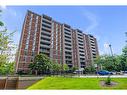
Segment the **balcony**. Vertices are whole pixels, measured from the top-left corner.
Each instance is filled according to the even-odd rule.
[[[41,33],[41,35],[51,36],[51,32],[46,31],[42,30]]]
[[[65,35],[65,38],[70,39],[71,39],[71,37],[67,35]]]
[[[44,26],[42,26],[42,30],[49,31],[51,31],[51,28]]]
[[[46,48],[40,47],[40,51],[46,53],[50,53],[50,52],[49,48]]]
[[[83,36],[78,36],[78,39],[83,40]]]
[[[66,39],[65,37],[65,42],[70,43],[71,43],[71,39]]]
[[[44,19],[43,18],[42,23],[47,23],[45,24],[51,25],[52,24],[51,21],[48,20],[48,22],[46,18],[46,20]]]
[[[40,48],[41,47],[45,48],[50,49],[50,45],[46,45],[40,44]]]
[[[42,22],[42,26],[44,26],[50,28],[52,27],[51,24],[49,24]]]
[[[64,30],[64,34],[70,36],[72,34],[70,33],[69,33],[65,31]]]
[[[65,46],[70,47],[72,47],[72,43],[70,42],[66,42],[65,40],[66,45],[65,43]]]
[[[41,36],[41,40],[43,40],[50,41],[50,37],[45,36]]]
[[[79,49],[82,50],[85,48],[83,46],[79,46]]]
[[[43,44],[47,45],[45,44],[50,45],[51,42],[46,40],[42,40],[42,38],[40,43]]]
[[[52,21],[52,18],[46,15],[43,15],[43,19],[48,21]]]

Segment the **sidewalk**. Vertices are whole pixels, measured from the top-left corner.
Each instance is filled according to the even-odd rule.
[[[109,76],[107,75],[102,76],[98,75],[81,75],[79,76],[73,76],[75,77],[88,78],[105,78]],[[114,78],[127,78],[127,75],[112,75],[109,77]]]

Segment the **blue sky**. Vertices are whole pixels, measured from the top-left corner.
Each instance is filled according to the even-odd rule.
[[[1,15],[0,20],[4,21],[5,24],[9,31],[13,31],[15,30],[17,31],[14,36],[15,43],[19,43],[22,27],[25,15],[28,9],[39,14],[45,14],[50,16],[57,21],[58,21],[62,23],[66,23],[70,25],[74,28],[77,28],[83,31],[88,34],[92,34],[97,38],[99,49],[100,54],[110,54],[110,51],[106,44],[110,43],[112,46],[114,55],[115,54],[121,54],[122,49],[125,45],[125,39],[126,41],[125,34],[126,30],[127,32],[127,6],[2,6],[0,7],[3,11],[2,16]]]

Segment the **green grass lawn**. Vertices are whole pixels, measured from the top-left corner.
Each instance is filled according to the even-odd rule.
[[[111,78],[111,80],[118,83],[116,86],[112,87],[104,87],[100,85],[100,81],[102,80],[106,80],[106,78],[74,78],[58,77],[46,77],[28,88],[29,90],[32,89],[49,89],[47,90],[54,89],[62,89],[60,90],[65,89],[76,90],[83,89],[81,90],[86,89],[127,89],[127,78]]]

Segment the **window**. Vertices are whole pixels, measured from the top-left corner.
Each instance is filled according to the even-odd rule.
[[[27,39],[26,42],[26,44],[29,44],[29,39]]]
[[[24,56],[23,59],[24,62],[28,61],[27,60],[27,56]]]
[[[24,51],[24,55],[27,55],[27,51]]]
[[[26,44],[25,48],[27,51],[28,47],[28,44]]]
[[[33,58],[31,58],[31,62],[33,62]]]
[[[33,51],[31,55],[34,56],[35,54]]]
[[[32,51],[36,50],[35,49],[35,45],[33,45]]]

